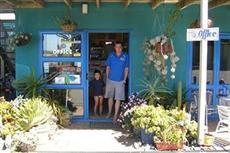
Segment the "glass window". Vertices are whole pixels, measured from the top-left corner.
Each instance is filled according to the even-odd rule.
[[[49,95],[53,96],[52,97],[52,99],[56,100],[61,106],[66,107],[67,107],[69,111],[70,111],[76,116],[83,116],[84,111],[83,106],[84,108],[83,101],[83,89],[49,89]]]
[[[43,65],[44,77],[46,77],[51,78],[49,82],[47,83],[52,84],[81,84],[81,62],[44,62]]]
[[[230,39],[222,39],[221,42],[220,59],[220,68],[219,83],[222,84],[230,84],[230,59],[229,61],[230,53]]]
[[[53,33],[49,34],[43,34],[43,56],[50,57],[80,57],[81,55],[81,35],[77,33],[70,34],[60,33]]]
[[[193,51],[192,68],[192,80],[193,78],[192,83],[194,84],[198,84],[199,80],[199,70],[200,54],[200,42],[193,42]],[[214,43],[215,42],[211,41],[209,42],[208,43],[208,51],[207,68],[207,84],[212,84],[213,82],[213,66],[214,50]]]

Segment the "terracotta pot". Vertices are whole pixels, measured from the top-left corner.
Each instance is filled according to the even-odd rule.
[[[157,150],[161,151],[166,150],[176,150],[184,148],[183,147],[183,143],[179,144],[172,144],[161,142],[157,142],[159,143],[155,143]]]
[[[67,25],[62,25],[61,27],[64,32],[71,32],[75,31],[76,27],[76,25],[74,24],[69,24]]]
[[[155,49],[157,53],[160,53],[161,52],[161,48],[162,47],[162,50],[163,54],[173,53],[171,52],[173,51],[171,43],[168,43],[170,42],[163,44],[161,47],[161,44],[159,41],[155,46]]]

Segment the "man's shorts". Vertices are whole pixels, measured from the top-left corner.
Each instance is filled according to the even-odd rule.
[[[116,100],[125,100],[125,85],[123,81],[113,81],[108,79],[106,82],[106,85],[105,98],[114,98]]]

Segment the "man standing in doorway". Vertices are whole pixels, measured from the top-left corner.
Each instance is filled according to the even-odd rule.
[[[106,75],[107,79],[106,84],[105,98],[108,98],[108,113],[107,117],[108,119],[111,115],[114,101],[115,99],[115,111],[113,119],[113,123],[116,123],[117,117],[119,112],[120,106],[121,101],[125,100],[125,85],[127,80],[129,69],[128,70],[129,64],[129,59],[128,55],[124,52],[123,51],[123,47],[121,42],[115,42],[114,47],[114,51],[111,53],[109,55],[106,62],[107,67],[106,68]]]

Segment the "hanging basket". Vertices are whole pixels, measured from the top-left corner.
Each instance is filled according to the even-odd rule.
[[[61,26],[62,30],[62,31],[67,32],[72,32],[76,30],[77,26],[78,25],[72,24],[66,24]]]
[[[32,35],[28,33],[20,33],[16,34],[13,38],[13,42],[11,43],[13,43],[17,46],[19,47],[22,46],[26,45],[31,41]]]

